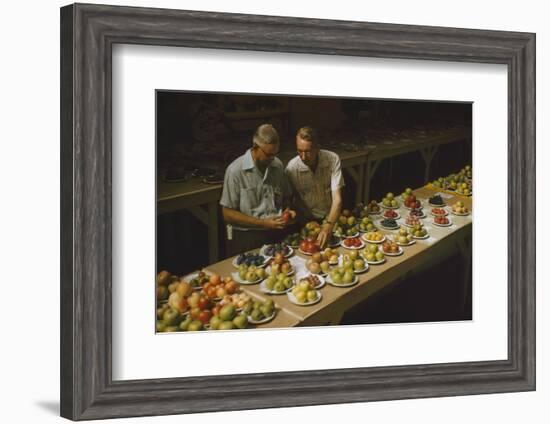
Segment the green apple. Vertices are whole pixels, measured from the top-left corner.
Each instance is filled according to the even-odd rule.
[[[248,271],[247,271],[246,267],[243,269],[239,269],[239,278],[242,280],[246,280],[246,276]]]
[[[320,267],[322,272],[324,273],[328,273],[330,268],[329,262],[328,261],[324,261],[320,263]]]
[[[307,292],[305,291],[300,291],[295,295],[297,303],[305,303],[307,298]]]
[[[214,330],[218,330],[220,325],[223,321],[218,317],[220,316],[212,316],[212,317],[210,320],[210,329]],[[180,327],[181,329],[181,324]]]
[[[358,258],[358,252],[357,250],[353,250],[349,252],[349,256],[350,260],[354,261],[355,260]]]
[[[354,270],[358,271],[361,270],[365,267],[365,263],[363,259],[356,259],[353,264]]]
[[[230,321],[234,318],[236,314],[236,310],[234,306],[231,304],[226,304],[220,309],[219,314],[220,319],[224,321]]]
[[[203,329],[203,325],[201,321],[197,320],[195,320],[188,324],[188,331],[199,331]]]
[[[232,321],[234,326],[239,329],[243,329],[247,327],[248,321],[247,316],[244,314],[239,314],[241,315],[237,315]]]
[[[257,279],[255,271],[248,271],[246,274],[245,278],[248,282],[252,282],[256,280]]]
[[[368,253],[366,256],[367,261],[371,262],[375,262],[376,261],[375,257],[376,258],[374,253]]]
[[[308,302],[312,302],[316,300],[318,296],[316,291],[314,290],[308,290],[306,296]]]
[[[164,331],[166,327],[166,323],[165,325],[164,321],[158,320],[156,322],[156,332],[164,332]]]
[[[290,277],[286,277],[283,282],[284,287],[287,289],[291,288],[293,283],[292,284],[292,279]]]
[[[394,194],[392,192],[388,192],[386,196],[387,199],[392,200],[394,198]]]
[[[333,275],[332,274],[331,278],[334,284],[341,284],[342,282],[342,275],[339,273],[337,273]]]
[[[273,291],[280,293],[284,291],[286,288],[283,282],[279,281],[273,286]]]
[[[221,322],[218,328],[218,330],[231,330],[235,328],[235,326],[233,322],[231,321],[224,321],[222,322]]]
[[[384,259],[384,253],[382,251],[378,251],[375,255],[376,261],[380,261]]]
[[[265,277],[265,272],[264,268],[257,268],[255,273],[258,279],[264,279]]]
[[[251,316],[251,318],[256,321],[259,321],[265,318],[260,308],[256,308],[252,311]]]
[[[377,250],[379,250],[377,245],[373,244],[369,246],[369,253],[375,253],[379,251]]]
[[[273,308],[268,305],[265,305],[265,304],[260,307],[260,310],[265,317],[267,317],[271,316],[273,312]]]
[[[353,281],[354,277],[354,275],[352,271],[346,271],[346,272],[342,278],[342,283],[347,284],[351,283]]]
[[[163,320],[166,326],[170,326],[178,324],[179,315],[179,311],[173,308],[168,308],[163,314]]]

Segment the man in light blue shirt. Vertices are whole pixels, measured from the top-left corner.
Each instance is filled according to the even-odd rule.
[[[284,236],[284,231],[290,219],[295,218],[295,212],[289,210],[287,215],[280,213],[286,208],[291,197],[291,189],[284,172],[283,164],[276,156],[279,150],[279,136],[273,125],[263,124],[256,131],[253,137],[252,148],[231,163],[226,170],[222,195],[220,203],[224,220],[231,228],[228,232],[228,254],[232,256],[261,246],[266,243],[272,243],[281,240]]]

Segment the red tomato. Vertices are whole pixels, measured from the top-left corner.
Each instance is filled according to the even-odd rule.
[[[199,309],[202,310],[206,309],[209,305],[209,299],[206,297],[201,296],[199,299],[198,306]]]
[[[210,320],[212,316],[212,312],[209,310],[204,310],[200,312],[198,318],[203,324],[207,324]]]

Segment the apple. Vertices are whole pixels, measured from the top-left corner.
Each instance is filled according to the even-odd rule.
[[[180,330],[183,331],[187,331],[189,325],[192,321],[191,317],[188,316],[187,318],[180,322],[179,327]]]
[[[156,279],[157,285],[161,285],[166,286],[170,283],[171,279],[171,275],[168,271],[164,270],[161,270],[157,275]]]
[[[163,321],[166,326],[170,326],[176,324],[180,315],[178,311],[179,310],[177,310],[173,308],[168,308],[163,314]]]
[[[349,252],[349,256],[350,260],[354,261],[355,260],[358,258],[358,252],[357,250],[353,250]]]
[[[212,318],[210,320],[210,329],[213,330],[218,330],[220,325],[223,321],[217,316],[212,316]]]
[[[365,265],[365,263],[363,259],[359,258],[355,260],[354,259],[353,266],[354,270],[358,271],[364,269]]]
[[[210,310],[202,310],[199,314],[198,318],[203,324],[207,324],[210,320],[212,318],[212,314]]]
[[[285,274],[288,274],[291,270],[291,266],[289,262],[286,262],[281,265],[281,272]]]
[[[248,321],[247,316],[244,314],[240,314],[235,317],[232,322],[233,322],[234,326],[239,329],[243,329],[247,327]]]
[[[254,271],[248,271],[246,274],[245,278],[248,282],[252,282],[256,280],[256,275]]]
[[[169,295],[169,291],[167,287],[162,285],[157,287],[157,301],[165,300],[167,299]]]
[[[311,258],[312,260],[313,261],[319,263],[323,260],[322,259],[321,253],[317,252],[318,253],[314,253]]]
[[[234,317],[236,313],[236,311],[235,307],[231,304],[227,304],[222,307],[219,313],[219,317],[224,321],[231,321]]]
[[[256,275],[258,279],[264,279],[265,277],[265,270],[262,268],[257,268],[255,272]]]
[[[308,292],[307,290],[306,297],[308,302],[312,302],[316,300],[318,295],[317,296],[317,292],[314,290],[309,290]]]
[[[305,303],[307,298],[307,295],[305,291],[298,291],[295,295],[297,302],[301,303]]]
[[[324,261],[320,263],[320,267],[322,272],[324,273],[328,273],[330,266],[328,261]]]
[[[273,286],[272,290],[276,292],[280,293],[286,290],[286,288],[284,282],[280,281],[277,281]]]
[[[383,252],[379,251],[375,254],[376,261],[380,261],[384,259],[384,256]]]
[[[310,265],[309,270],[311,273],[316,274],[320,273],[321,270],[320,265],[320,264],[316,262],[312,262]]]
[[[347,284],[351,283],[353,281],[354,277],[354,275],[352,271],[351,270],[347,270],[344,274],[342,278],[342,283]]]

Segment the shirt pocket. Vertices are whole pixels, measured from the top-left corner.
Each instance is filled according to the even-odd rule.
[[[254,211],[257,207],[259,202],[258,201],[258,196],[256,188],[241,188],[240,193],[240,212],[250,216],[255,216]]]

